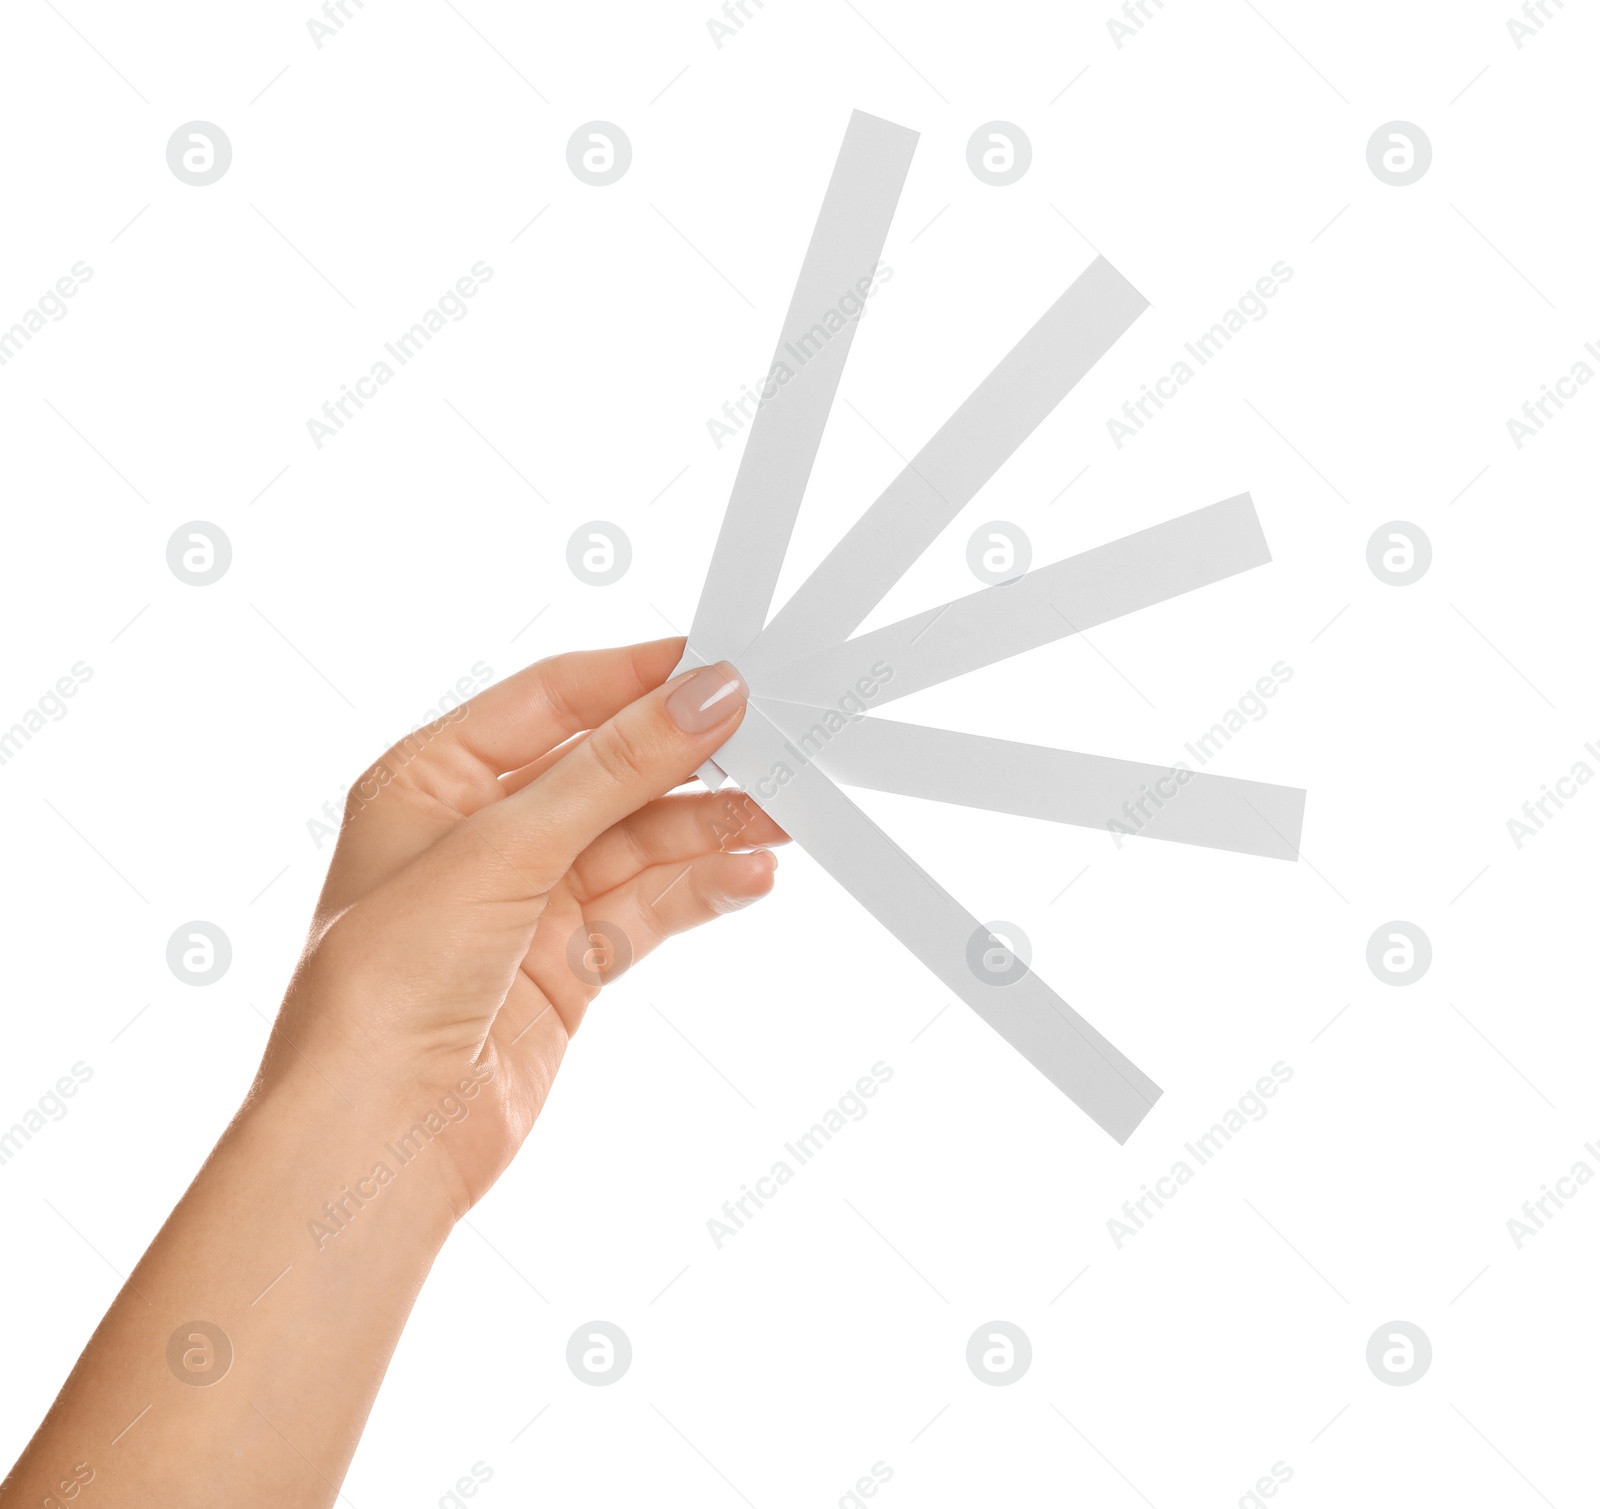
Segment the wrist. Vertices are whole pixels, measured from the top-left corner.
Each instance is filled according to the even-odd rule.
[[[258,1083],[219,1147],[221,1156],[236,1150],[247,1165],[273,1170],[266,1180],[278,1186],[276,1204],[297,1228],[293,1246],[308,1257],[339,1247],[367,1247],[367,1241],[343,1241],[360,1230],[432,1257],[470,1203],[454,1165],[441,1144],[451,1124],[420,1103],[424,1098],[377,1082],[335,1084],[307,1065]]]

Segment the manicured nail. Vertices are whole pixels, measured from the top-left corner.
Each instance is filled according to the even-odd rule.
[[[666,711],[674,723],[685,733],[696,735],[704,733],[722,724],[744,705],[747,696],[745,684],[730,663],[722,662],[715,665],[700,668],[671,693],[666,702]]]

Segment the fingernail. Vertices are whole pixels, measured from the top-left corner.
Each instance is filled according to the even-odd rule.
[[[685,733],[695,735],[704,733],[728,720],[746,701],[746,686],[732,665],[725,661],[696,671],[670,694],[666,702],[666,711],[674,723]]]

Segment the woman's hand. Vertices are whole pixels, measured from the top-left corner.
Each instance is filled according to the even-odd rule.
[[[613,651],[559,656],[520,673],[395,746],[356,784],[307,944],[246,1103],[112,1305],[0,1495],[5,1503],[59,1505],[88,1485],[92,1500],[131,1509],[226,1503],[302,1509],[332,1504],[417,1291],[454,1224],[505,1168],[540,1112],[564,1052],[601,983],[675,933],[754,900],[772,888],[773,856],[755,848],[786,836],[743,795],[667,795],[715,751],[744,716],[745,687],[726,664],[667,679],[684,647],[675,639]]]
[[[263,1067],[263,1082],[315,1068],[361,1104],[406,1115],[474,1083],[472,1112],[444,1138],[437,1170],[458,1213],[482,1196],[528,1135],[566,1050],[599,986],[675,934],[763,897],[771,888],[776,857],[757,846],[785,841],[781,829],[743,794],[663,794],[689,778],[740,723],[746,690],[730,665],[703,667],[662,684],[682,654],[683,640],[671,639],[615,650],[561,655],[520,672],[393,747],[355,784],[305,952]]]

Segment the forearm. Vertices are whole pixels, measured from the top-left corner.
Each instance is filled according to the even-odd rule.
[[[207,1503],[266,1504],[292,1509],[332,1504],[411,1305],[454,1219],[441,1175],[443,1147],[398,1142],[420,1111],[369,1093],[361,1110],[309,1070],[256,1094],[230,1127],[107,1313],[39,1431],[0,1493],[7,1504],[102,1503],[128,1509]]]
[[[726,845],[782,842],[783,831],[743,797],[668,795],[715,751],[743,716],[744,685],[730,665],[706,666],[667,681],[685,646],[677,639],[541,663],[474,699],[472,717],[443,719],[383,757],[383,800],[353,804],[333,857],[309,943],[268,1047],[259,1084],[117,1298],[0,1495],[7,1507],[169,1509],[216,1504],[301,1509],[332,1505],[412,1303],[455,1219],[496,1181],[525,1139],[602,977],[636,962],[669,936],[748,903],[772,889],[773,855],[732,852]]]

